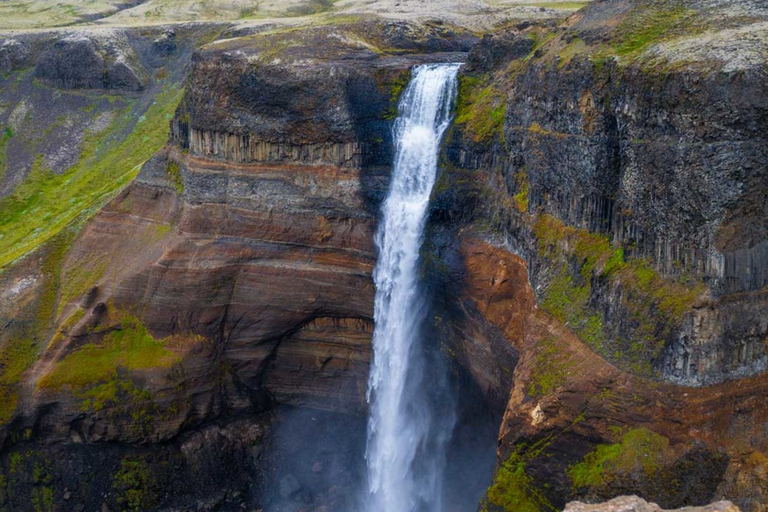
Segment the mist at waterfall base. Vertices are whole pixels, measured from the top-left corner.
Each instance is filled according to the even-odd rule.
[[[383,205],[376,240],[380,252],[374,275],[376,289],[374,351],[368,388],[369,420],[362,417],[336,412],[281,408],[264,456],[263,505],[266,512],[330,511],[339,512],[474,512],[491,478],[499,417],[489,412],[476,385],[445,361],[440,349],[440,336],[432,322],[431,299],[423,286],[419,258],[431,191],[436,179],[440,142],[450,124],[459,64],[435,64],[416,67],[401,100],[394,130],[396,157],[388,195]]]

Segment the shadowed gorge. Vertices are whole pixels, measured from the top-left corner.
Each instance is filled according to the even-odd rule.
[[[0,511],[43,511],[492,512],[607,511],[630,505],[644,511],[697,506],[704,512],[765,512],[768,502],[768,287],[768,140],[768,8],[759,0],[434,1],[236,1],[216,6],[184,0],[80,3],[19,0],[0,7],[0,54]]]

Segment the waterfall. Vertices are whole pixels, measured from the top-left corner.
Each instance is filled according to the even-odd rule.
[[[456,91],[457,64],[431,64],[416,67],[409,85],[403,95],[394,129],[396,145],[396,159],[389,194],[383,205],[380,225],[376,237],[379,255],[374,274],[376,289],[375,304],[374,355],[368,387],[370,411],[366,454],[368,489],[365,499],[368,512],[442,512],[442,474],[445,458],[445,444],[453,427],[454,418],[437,417],[427,392],[433,382],[427,375],[430,368],[421,341],[422,326],[425,314],[424,304],[419,292],[418,260],[430,194],[436,178],[437,162],[441,138],[451,121],[451,110]]]

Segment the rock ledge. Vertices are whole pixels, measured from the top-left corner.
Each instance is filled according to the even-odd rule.
[[[563,512],[665,512],[659,506],[654,503],[650,503],[636,496],[622,496],[601,504],[587,504],[580,502],[572,502],[567,504]],[[739,508],[729,501],[721,501],[702,507],[687,507],[676,510],[682,512],[740,512]]]

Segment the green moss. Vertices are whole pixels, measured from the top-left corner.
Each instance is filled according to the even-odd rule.
[[[0,136],[0,185],[2,185],[5,177],[7,164],[6,159],[6,154],[7,144],[9,140],[13,137],[13,133],[10,127],[6,127]]]
[[[483,78],[460,75],[459,80],[458,95],[456,105],[456,115],[455,124],[463,125],[465,133],[474,141],[478,143],[491,141],[493,137],[501,137],[503,133],[504,118],[507,106],[505,95],[501,92],[497,91],[493,84],[488,84],[488,78]]]
[[[533,478],[526,473],[525,466],[526,462],[523,457],[516,453],[503,462],[497,473],[494,482],[487,491],[487,498],[490,503],[506,512],[539,512],[542,508],[544,499],[535,487]]]
[[[166,173],[170,181],[179,195],[182,195],[184,191],[184,187],[182,179],[180,167],[178,163],[172,160],[167,163],[166,169]]]
[[[531,397],[538,398],[547,395],[562,385],[565,381],[569,371],[570,365],[570,358],[561,353],[555,340],[549,338],[545,338],[540,341],[536,348],[535,364],[532,372],[531,379],[527,392]]]
[[[18,389],[24,373],[36,360],[40,352],[45,348],[43,340],[48,340],[56,305],[62,262],[76,231],[73,227],[61,233],[46,245],[41,265],[42,283],[39,296],[22,318],[17,319],[18,328],[12,325],[10,334],[0,352],[0,425],[5,424],[12,419],[18,404]]]
[[[625,476],[641,474],[645,477],[651,477],[662,468],[669,451],[669,442],[667,438],[645,428],[636,428],[626,432],[618,443],[609,445],[598,445],[595,450],[586,455],[583,461],[570,467],[567,473],[575,489],[590,488],[598,488],[610,483],[616,479]]]
[[[668,335],[682,323],[684,317],[704,290],[703,283],[686,284],[662,277],[647,262],[637,259],[626,260],[622,247],[614,247],[606,237],[588,231],[567,226],[551,215],[540,214],[532,225],[539,257],[550,267],[551,277],[541,299],[542,307],[561,322],[568,325],[577,335],[599,353],[629,370],[642,375],[651,376],[652,359],[658,357]],[[627,340],[612,339],[606,332],[602,314],[592,304],[594,284],[607,283],[623,287],[622,304],[633,326],[630,336]]]
[[[389,84],[390,98],[389,105],[383,116],[384,119],[389,120],[397,119],[399,102],[402,94],[410,82],[411,78],[411,72],[409,69],[407,72],[398,74],[393,82]]]
[[[530,185],[526,170],[522,169],[517,173],[516,178],[517,193],[512,197],[517,208],[520,212],[525,213],[528,211],[529,203],[529,193]]]
[[[0,269],[49,240],[77,218],[88,212],[93,212],[134,178],[143,162],[153,155],[167,140],[168,122],[181,96],[181,90],[171,89],[162,92],[125,138],[118,136],[131,118],[126,110],[121,113],[110,129],[100,133],[86,135],[78,163],[64,173],[58,175],[45,168],[41,158],[37,158],[30,174],[11,194],[0,201]]]
[[[121,510],[132,511],[150,510],[156,506],[159,496],[159,486],[153,473],[146,460],[140,457],[126,457],[121,462],[120,467],[113,477],[112,482],[112,488],[116,495],[116,500]]]
[[[638,53],[650,45],[671,37],[692,35],[691,30],[691,23],[696,17],[697,12],[670,2],[666,4],[637,7],[617,27],[618,39],[613,43],[612,52],[620,56],[625,56]]]
[[[49,469],[51,464],[48,459],[43,458],[42,460],[36,460],[33,464],[33,470],[32,477],[33,481],[32,496],[32,505],[35,512],[51,512],[54,510],[53,503],[54,492],[53,483],[53,477]]]
[[[9,473],[12,475],[16,474],[22,462],[22,454],[18,452],[14,452],[9,455]]]
[[[164,347],[164,343],[155,339],[138,318],[123,312],[120,328],[109,332],[99,344],[87,344],[68,355],[48,374],[41,378],[38,383],[40,388],[59,389],[66,386],[77,392],[91,392],[95,395],[84,395],[86,399],[95,400],[99,397],[112,396],[109,388],[98,388],[115,380],[117,370],[121,369],[129,371],[156,368],[168,368],[178,361],[178,357]]]

